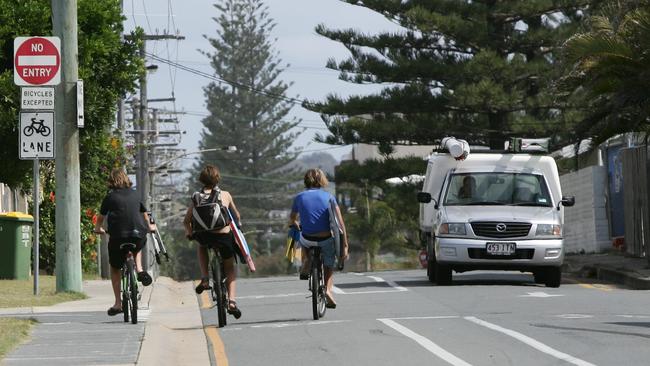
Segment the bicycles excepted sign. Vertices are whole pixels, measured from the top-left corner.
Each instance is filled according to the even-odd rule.
[[[20,112],[20,130],[19,153],[19,158],[23,160],[40,159],[55,159],[55,142],[54,137],[55,133],[54,118],[54,112],[40,111],[38,112]]]
[[[60,39],[57,37],[16,37],[14,40],[14,81],[16,85],[23,86],[59,85],[61,78],[61,72]]]

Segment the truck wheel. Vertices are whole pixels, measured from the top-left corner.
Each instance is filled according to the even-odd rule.
[[[540,269],[533,271],[534,281],[537,284],[545,284],[545,269]]]
[[[439,286],[447,286],[451,285],[452,279],[452,270],[450,266],[436,263],[435,270],[436,281]]]
[[[436,262],[431,260],[428,260],[427,263],[427,274],[428,278],[431,283],[435,283],[436,281]]]
[[[556,288],[560,287],[562,274],[561,267],[549,267],[545,272],[545,281],[546,287],[549,287]]]

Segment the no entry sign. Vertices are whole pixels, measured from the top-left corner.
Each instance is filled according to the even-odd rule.
[[[60,83],[61,56],[60,55],[60,39],[57,37],[17,37],[14,41],[14,81],[16,85],[23,86],[46,85],[56,85]]]

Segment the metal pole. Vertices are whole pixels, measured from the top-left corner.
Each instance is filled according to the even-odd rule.
[[[40,169],[39,158],[34,159],[33,172],[33,181],[34,179],[33,188],[34,210],[33,216],[34,220],[33,234],[34,236],[33,264],[34,278],[34,285],[33,292],[35,296],[39,295],[39,247],[40,243],[39,236],[40,235],[39,228],[40,192],[39,184],[40,178]]]
[[[141,134],[141,143],[139,147],[139,177],[140,181],[137,181],[137,188],[140,193],[141,202],[149,209],[149,170],[148,157],[149,139],[148,132],[143,132],[149,130],[148,115],[147,86],[147,74],[146,67],[140,77],[140,106],[139,111],[140,123],[139,128],[143,131]],[[142,250],[142,260],[143,270],[147,271],[149,262],[147,250]],[[140,56],[144,62],[146,58],[146,43],[143,38],[140,49]]]
[[[55,98],[56,134],[56,196],[57,200],[56,213],[56,292],[74,291],[82,292],[81,244],[80,246],[80,203],[79,136],[77,124],[76,84],[78,80],[78,47],[77,0],[52,0],[53,34],[61,38],[62,83],[57,86]]]

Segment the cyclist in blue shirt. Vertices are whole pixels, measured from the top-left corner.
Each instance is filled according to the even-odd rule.
[[[348,258],[348,240],[344,222],[339,208],[334,197],[322,188],[326,187],[328,183],[325,173],[319,169],[309,169],[304,176],[304,182],[306,190],[298,194],[294,199],[290,216],[289,226],[295,225],[301,227],[300,246],[305,247],[320,246],[325,269],[327,308],[335,308],[336,304],[332,295],[333,279],[333,270],[335,259],[335,252],[334,241],[330,227],[329,207],[332,201],[335,205],[337,218],[343,231],[343,247],[340,260]],[[306,250],[302,250],[302,257],[303,264],[300,275],[300,279],[307,279],[310,266],[309,258],[306,254]]]

